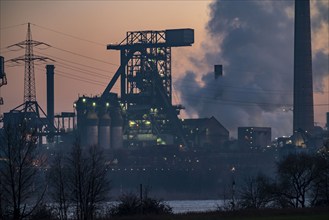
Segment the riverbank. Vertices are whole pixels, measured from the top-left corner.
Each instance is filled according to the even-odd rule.
[[[325,220],[329,219],[329,207],[325,208],[314,208],[292,209],[277,209],[255,210],[241,210],[237,211],[217,212],[189,213],[171,215],[167,216],[145,216],[123,217],[111,218],[111,220],[316,220]]]

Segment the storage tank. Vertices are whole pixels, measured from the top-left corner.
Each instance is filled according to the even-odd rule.
[[[112,112],[111,123],[111,145],[112,149],[119,149],[123,147],[123,120],[120,111],[121,110],[117,108]]]
[[[86,124],[85,122],[86,130],[86,134],[84,138],[86,138],[86,142],[87,146],[95,145],[98,144],[98,117],[95,111],[90,111],[87,113]]]
[[[110,149],[111,142],[111,119],[109,114],[107,112],[100,117],[99,118],[98,136],[98,140],[99,146],[103,148],[104,149]]]

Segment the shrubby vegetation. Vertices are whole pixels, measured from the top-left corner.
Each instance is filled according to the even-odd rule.
[[[329,159],[328,154],[319,154],[315,155],[311,154],[301,153],[299,154],[290,154],[280,161],[277,165],[277,173],[276,180],[273,180],[268,177],[263,175],[247,178],[244,185],[240,189],[240,194],[239,207],[245,209],[251,208],[255,209],[266,208],[303,208],[307,206],[311,206],[315,207],[320,206],[329,206]]]
[[[148,215],[153,214],[151,215],[157,214],[155,215],[164,214],[172,214],[172,208],[161,200],[156,199],[152,198],[146,197],[141,200],[138,196],[132,193],[127,194],[123,195],[119,198],[118,204],[110,208],[109,215],[112,216],[117,216],[138,215]]]

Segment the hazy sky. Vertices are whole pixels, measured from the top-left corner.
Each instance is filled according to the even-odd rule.
[[[222,102],[224,90],[217,88],[232,87],[232,80],[239,78],[232,70],[218,85],[211,85],[213,64],[224,63],[224,68],[234,64],[236,72],[240,72],[245,80],[261,78],[260,82],[272,80],[268,83],[256,85],[249,81],[235,81],[233,86],[243,91],[247,89],[261,99],[249,100],[256,103],[272,103],[292,104],[292,94],[286,92],[287,98],[277,95],[274,101],[263,95],[264,91],[257,90],[269,85],[278,84],[277,88],[269,87],[267,93],[273,92],[292,91],[292,84],[288,85],[293,75],[291,51],[293,15],[292,1],[259,1],[263,5],[241,4],[245,1],[220,1],[228,8],[223,11],[218,2],[208,1],[93,1],[8,1],[0,0],[0,53],[7,60],[24,54],[24,50],[14,52],[8,51],[5,47],[24,40],[26,35],[27,22],[31,23],[33,39],[49,44],[53,47],[47,49],[43,47],[34,49],[34,53],[55,59],[55,112],[72,111],[73,102],[81,95],[96,95],[102,93],[119,65],[119,53],[115,51],[106,51],[106,43],[118,43],[123,40],[127,31],[144,30],[160,30],[178,28],[195,28],[195,43],[192,47],[172,49],[174,102],[181,103],[187,107],[187,111],[183,113],[184,117],[200,116],[207,117],[215,115],[217,119],[230,129],[231,134],[235,134],[237,126],[274,126],[275,135],[289,135],[292,122],[292,112],[282,112],[282,107],[271,108],[267,106],[256,109],[260,114],[250,114],[250,108],[240,100],[236,103]],[[316,68],[321,76],[315,76],[315,121],[324,127],[325,119],[325,112],[329,111],[328,106],[318,104],[328,104],[328,66],[322,64],[328,57],[328,0],[317,0],[312,2],[312,18],[316,21],[313,36],[313,53],[322,55],[317,61]],[[249,52],[252,57],[250,65],[254,65],[258,58],[264,62],[255,75],[247,73],[256,71],[240,65],[239,57],[234,57],[241,49],[238,44],[248,45],[233,36],[226,24],[232,24],[237,30],[245,24],[252,25],[254,21],[255,27],[263,31],[261,43],[266,41],[267,33],[274,29],[269,26],[273,24],[281,25],[282,34],[276,38],[272,38],[274,42],[271,48],[278,48],[274,51],[269,51],[267,47],[255,46],[262,49]],[[6,71],[8,79],[8,85],[1,88],[1,94],[6,104],[1,106],[0,113],[9,111],[23,102],[24,65],[12,67],[6,64]],[[46,111],[45,64],[35,65],[37,98],[40,104]],[[281,71],[287,78],[284,82],[261,73],[263,69],[282,64],[283,69],[278,69],[272,71]],[[284,129],[278,128],[279,120]],[[195,92],[189,99],[190,91]],[[272,11],[280,11],[279,16]],[[244,115],[249,120],[241,120]],[[275,42],[282,43],[279,47]],[[246,37],[254,36],[248,33]],[[231,36],[229,42],[227,36]],[[119,91],[116,85],[115,91]],[[260,53],[255,56],[256,51]]]
[[[173,57],[175,66],[173,75],[177,75],[177,69],[183,70],[181,63],[184,59],[184,53],[193,53],[201,42],[205,24],[208,18],[207,6],[211,1],[97,1],[1,1],[1,54],[7,60],[25,54],[23,50],[16,52],[8,52],[5,47],[24,40],[26,35],[27,24],[8,28],[12,26],[29,22],[33,24],[31,27],[33,39],[47,43],[54,47],[44,50],[34,49],[35,54],[46,55],[56,60],[55,65],[55,72],[59,74],[55,75],[55,112],[72,110],[73,102],[78,98],[78,94],[96,95],[102,92],[118,67],[119,61],[119,52],[106,50],[106,45],[110,43],[117,43],[123,40],[127,31],[144,30],[161,30],[173,28],[195,28],[196,46],[186,49],[178,48],[173,49]],[[6,104],[2,107],[1,112],[7,111],[23,102],[23,82],[24,66],[10,68],[6,64],[6,69],[9,85],[2,88],[2,94]],[[44,64],[36,66],[37,99],[45,109],[45,71],[43,71]],[[94,58],[106,62],[100,62],[60,50],[64,49],[77,54]],[[94,84],[75,80],[67,77],[78,77],[82,80],[88,81],[92,80]],[[74,38],[57,33],[59,32],[78,37]],[[80,40],[76,38],[86,39],[97,43]],[[82,64],[92,67],[80,66],[76,64]],[[77,68],[85,70],[80,72]],[[67,68],[69,63],[71,69]]]

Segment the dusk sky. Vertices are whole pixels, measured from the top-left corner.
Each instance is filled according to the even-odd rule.
[[[28,21],[31,25],[33,39],[50,44],[50,48],[41,47],[34,49],[35,54],[46,56],[56,60],[55,64],[55,113],[66,111],[73,111],[73,102],[81,95],[98,95],[102,93],[119,65],[119,52],[105,50],[108,43],[120,43],[124,38],[127,31],[150,30],[161,30],[179,28],[193,28],[195,32],[195,44],[191,47],[172,49],[173,101],[184,105],[187,109],[182,113],[182,117],[209,117],[214,115],[230,132],[234,137],[238,126],[264,126],[273,127],[273,137],[280,135],[290,135],[292,130],[292,112],[282,110],[292,108],[293,46],[293,1],[200,1],[66,1],[12,1],[0,0],[0,54],[7,60],[24,54],[24,50],[10,51],[5,47],[25,40]],[[329,53],[328,32],[328,20],[329,2],[325,0],[312,0],[311,4],[312,24],[314,98],[315,120],[321,128],[325,126],[325,112],[329,111],[329,83],[328,57]],[[5,105],[1,106],[0,113],[6,112],[23,103],[24,65],[12,67],[7,62],[5,70],[8,80],[8,85],[2,87],[0,96],[4,98]],[[46,111],[45,63],[36,63],[35,67],[37,99],[42,108]],[[215,82],[213,75],[213,64],[224,64],[224,76]],[[119,84],[113,90],[119,93]]]

